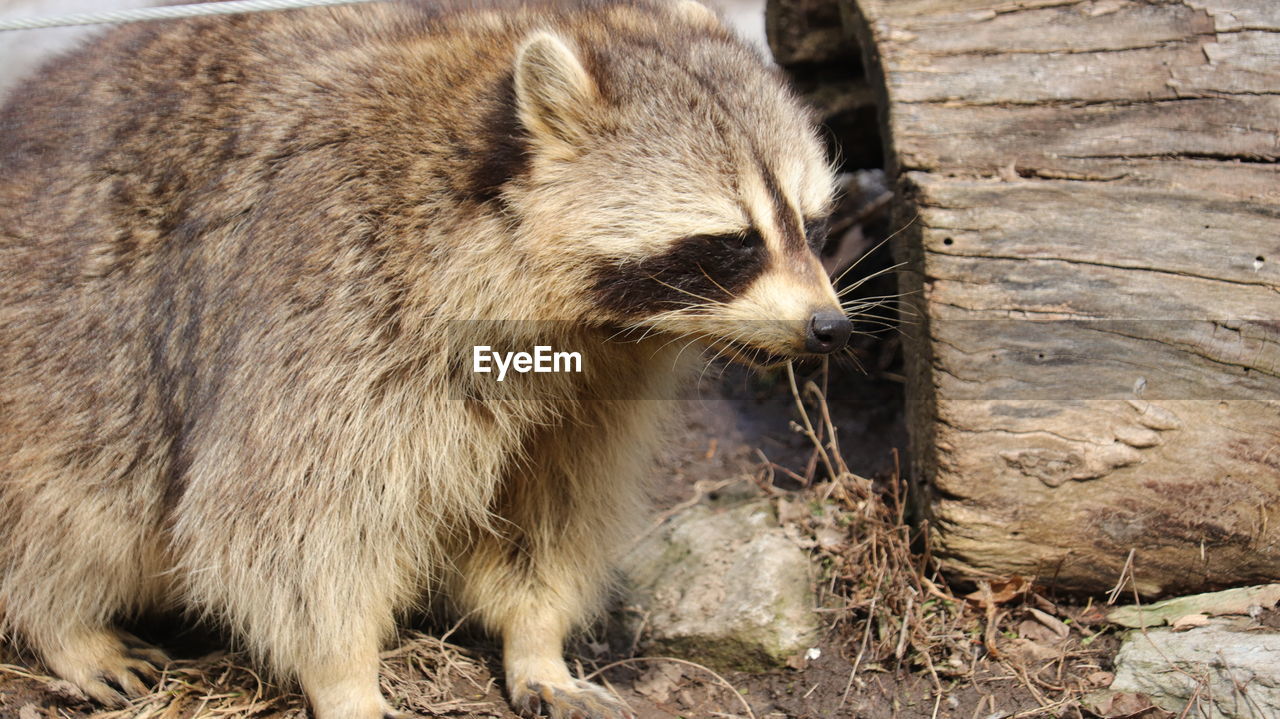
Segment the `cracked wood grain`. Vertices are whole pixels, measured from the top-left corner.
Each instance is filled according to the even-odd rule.
[[[1185,0],[1181,2],[932,0],[848,0],[880,79],[891,166],[899,178],[902,289],[915,299],[919,321],[908,327],[909,420],[914,468],[938,554],[957,572],[1032,574],[1075,591],[1111,587],[1131,548],[1137,551],[1139,587],[1147,595],[1274,578],[1280,571],[1280,118],[1280,4],[1271,0]]]
[[[1273,165],[1280,156],[1280,95],[1182,99],[1160,102],[1113,102],[1059,106],[1042,104],[1014,107],[971,107],[960,104],[899,104],[893,107],[894,140],[900,166],[906,170],[977,172],[994,174],[1003,167],[1012,167],[1020,174],[1034,174],[1040,170],[1079,171],[1083,168],[1119,177],[1129,173],[1129,158],[1256,161],[1267,166],[1260,177],[1273,188],[1279,186],[1280,168]],[[1183,165],[1175,171],[1184,176],[1203,171],[1202,165]],[[1223,192],[1232,192],[1227,175],[1213,178]]]
[[[921,222],[930,229],[921,239],[930,254],[1014,260],[1050,260],[1172,275],[1161,281],[1191,278],[1255,287],[1280,289],[1280,261],[1269,261],[1280,257],[1280,209],[1275,204],[1230,196],[1221,197],[1170,187],[1027,180],[1007,181],[942,179],[926,173],[909,173]],[[1262,292],[1255,306],[1243,305],[1235,311],[1268,318],[1276,314],[1271,296]],[[1130,239],[1129,243],[1099,243],[1102,234]],[[1206,241],[1218,248],[1211,256],[1205,252]]]

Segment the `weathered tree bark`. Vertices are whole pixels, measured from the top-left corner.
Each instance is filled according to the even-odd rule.
[[[861,36],[871,76],[880,78],[890,169],[898,177],[901,281],[916,315],[907,318],[912,459],[935,552],[953,569],[968,575],[1022,573],[1071,590],[1098,591],[1115,585],[1132,549],[1137,587],[1149,595],[1280,577],[1280,139],[1280,2],[1270,0],[842,0]]]

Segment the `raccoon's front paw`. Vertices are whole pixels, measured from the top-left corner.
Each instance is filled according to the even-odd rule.
[[[87,696],[103,705],[117,707],[127,704],[128,699],[146,695],[161,676],[159,668],[171,661],[164,653],[128,633],[103,630],[83,634],[77,637],[63,639],[58,650],[44,653],[46,663],[52,671],[81,689]]]
[[[527,682],[511,688],[511,702],[517,713],[526,718],[547,717],[551,719],[636,719],[636,714],[612,694],[600,686],[581,680],[574,679],[568,684],[558,684]]]

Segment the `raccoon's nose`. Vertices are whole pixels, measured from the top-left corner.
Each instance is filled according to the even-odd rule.
[[[843,348],[846,344],[852,332],[852,322],[841,312],[829,310],[820,310],[813,315],[808,325],[805,343],[805,350],[812,353],[831,353]]]

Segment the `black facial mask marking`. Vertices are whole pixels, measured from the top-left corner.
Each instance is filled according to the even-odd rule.
[[[594,271],[592,294],[602,306],[625,318],[637,318],[692,305],[731,301],[742,293],[767,267],[768,254],[759,232],[753,229],[740,234],[724,235],[695,235],[679,239],[664,253],[636,262],[621,263],[607,262],[599,264]]]

